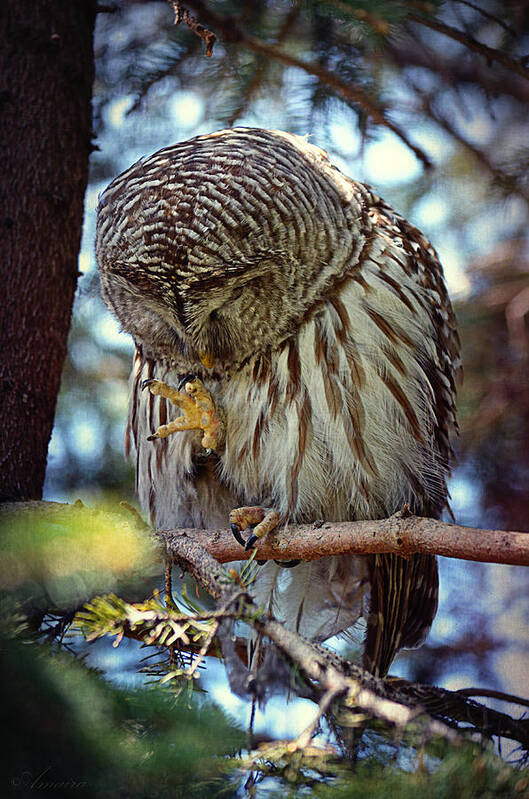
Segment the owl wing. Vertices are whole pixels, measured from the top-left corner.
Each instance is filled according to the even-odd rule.
[[[417,282],[431,299],[424,307],[433,324],[435,332],[436,358],[423,360],[421,365],[432,391],[435,443],[446,473],[453,454],[452,440],[458,429],[455,404],[456,380],[461,377],[460,345],[454,314],[446,289],[441,266],[434,248],[419,230],[393,211],[385,202],[368,189],[371,196],[371,214],[381,235],[390,238],[400,246],[407,255],[408,268],[414,272]],[[415,555],[407,559],[391,554],[369,557],[371,593],[363,662],[369,671],[385,675],[395,655],[400,649],[417,647],[425,640],[437,611],[438,601],[438,575],[437,558],[426,555]],[[447,491],[439,495],[426,497],[415,511],[427,516],[438,517],[447,505]],[[421,485],[416,485],[416,493],[421,496]],[[398,293],[398,285],[391,286]]]

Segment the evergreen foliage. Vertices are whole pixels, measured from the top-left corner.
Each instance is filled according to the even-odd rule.
[[[206,797],[235,794],[228,784],[226,757],[234,754],[245,742],[239,726],[210,702],[185,695],[176,700],[173,693],[148,688],[129,690],[112,687],[99,675],[66,653],[44,646],[29,645],[4,637],[2,641],[1,679],[4,734],[2,747],[3,773],[15,797],[48,795],[108,797]]]

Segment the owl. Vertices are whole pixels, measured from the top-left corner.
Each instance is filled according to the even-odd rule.
[[[396,213],[368,186],[350,179],[331,164],[325,152],[302,137],[279,131],[238,127],[193,138],[141,159],[113,181],[99,199],[96,246],[103,298],[137,346],[131,376],[127,447],[135,453],[137,493],[155,528],[231,526],[242,545],[249,546],[277,525],[384,518],[407,506],[416,514],[438,518],[447,502],[447,480],[456,425],[454,379],[458,369],[459,347],[454,317],[435,250],[421,232]],[[436,612],[438,597],[438,566],[433,555],[331,557],[288,568],[273,562],[262,565],[253,587],[256,601],[298,632],[320,643],[341,632],[362,631],[364,666],[383,677],[399,649],[417,646],[425,639]]]

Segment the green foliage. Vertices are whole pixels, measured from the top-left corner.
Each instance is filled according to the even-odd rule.
[[[261,745],[259,749],[241,758],[241,762],[251,773],[257,796],[264,795],[258,788],[267,777],[281,783],[280,790],[267,788],[266,795],[276,798],[313,796],[319,799],[389,799],[455,799],[495,799],[511,797],[529,798],[529,778],[526,772],[510,768],[499,758],[471,743],[455,747],[436,742],[423,748],[416,754],[411,753],[406,763],[403,758],[383,761],[373,758],[360,760],[354,766],[336,757],[331,748],[310,746],[299,752],[288,741]]]
[[[432,741],[416,751],[391,744],[391,734],[378,756],[360,759],[353,769],[334,747],[309,745],[298,751],[292,742],[284,741],[262,744],[255,751],[240,754],[245,740],[240,728],[201,695],[177,697],[160,687],[126,690],[109,686],[100,675],[64,653],[2,637],[0,671],[3,689],[2,704],[5,734],[2,747],[3,771],[15,796],[41,796],[52,790],[66,796],[129,797],[198,797],[233,796],[243,783],[252,786],[249,796],[370,798],[459,799],[529,798],[529,779],[525,772],[511,768],[494,755],[471,743],[454,746],[442,741]]]
[[[214,644],[220,618],[242,618],[246,610],[241,596],[240,604],[229,612],[219,613],[213,610],[207,610],[187,595],[186,587],[184,583],[177,599],[162,599],[158,591],[154,590],[154,596],[142,602],[132,604],[113,594],[95,597],[76,613],[71,632],[79,631],[89,642],[107,635],[116,636],[113,646],[117,647],[124,637],[133,638],[148,646],[157,646],[162,653],[170,652],[169,658],[163,656],[143,670],[160,678],[161,685],[173,680],[173,686],[177,691],[181,689],[186,680],[195,679],[199,677],[198,667],[209,648]],[[233,569],[227,579],[245,589],[255,578],[255,550],[251,558],[243,567],[240,573]],[[254,610],[250,620],[261,612]]]
[[[149,94],[155,107],[163,96],[178,87],[197,92],[205,102],[207,124],[232,125],[238,121],[253,124],[263,102],[267,118],[272,113],[284,128],[303,133],[319,123],[347,112],[348,121],[365,139],[377,135],[388,121],[404,120],[399,135],[416,123],[417,114],[433,120],[457,141],[465,140],[452,111],[448,115],[442,100],[450,94],[447,108],[462,107],[478,93],[485,96],[491,118],[495,116],[492,97],[505,96],[501,112],[520,120],[520,93],[513,82],[501,80],[503,66],[516,73],[527,30],[527,19],[508,4],[498,9],[497,3],[472,4],[461,1],[412,3],[395,0],[253,0],[200,0],[189,6],[198,21],[218,36],[211,58],[206,58],[204,42],[183,23],[173,27],[168,3],[150,4],[148,20],[137,5],[120,1],[117,14],[101,19],[96,104],[99,124],[103,122],[106,102],[118,94],[131,96],[136,110]],[[482,70],[481,63],[489,51],[480,52],[480,42],[494,42],[500,56],[493,61],[493,69]],[[480,159],[494,173],[495,156]],[[518,192],[518,177],[511,181],[509,191]],[[373,106],[383,113],[373,115]],[[495,171],[500,184],[501,169]],[[113,42],[119,41],[118,53]]]
[[[418,765],[417,770],[412,773],[404,773],[394,768],[388,768],[381,774],[373,763],[362,764],[359,768],[354,781],[349,780],[341,786],[333,786],[332,799],[362,799],[367,796],[373,799],[407,799],[412,796],[416,799],[491,799],[495,797],[528,797],[528,781],[524,774],[508,767],[500,759],[489,753],[484,753],[476,747],[468,746],[446,752],[439,767],[431,768]],[[315,796],[325,798],[331,796],[329,786],[319,785],[315,791]]]
[[[161,684],[180,678],[198,677],[198,673],[189,666],[192,651],[198,653],[204,642],[211,641],[216,633],[216,623],[214,618],[192,616],[191,618],[176,607],[162,602],[157,592],[154,597],[141,603],[131,604],[114,595],[96,597],[77,613],[74,620],[74,629],[78,629],[88,641],[107,635],[117,636],[113,646],[117,646],[125,635],[141,641],[145,644],[172,650],[168,668],[161,670],[162,663],[156,663],[157,671],[162,673]],[[187,657],[181,655],[178,646],[182,646],[186,649]]]
[[[109,686],[100,676],[64,653],[3,639],[1,664],[2,704],[4,733],[2,749],[4,779],[8,778],[16,796],[37,796],[50,793],[69,796],[186,797],[214,796],[227,788],[225,755],[232,754],[243,744],[243,736],[238,727],[213,705],[195,697],[193,701],[175,700],[174,696],[162,690],[137,689],[128,691]],[[225,795],[234,795],[229,789]]]
[[[126,690],[109,686],[99,675],[65,653],[3,638],[0,668],[4,730],[2,749],[3,773],[15,797],[49,795],[109,797],[199,797],[234,796],[240,785],[255,783],[249,796],[299,796],[398,799],[412,796],[416,799],[494,799],[502,797],[529,799],[529,780],[525,773],[511,768],[496,757],[472,744],[455,747],[437,742],[406,758],[379,758],[359,761],[353,771],[332,747],[309,746],[298,752],[290,742],[267,743],[250,753],[239,754],[245,738],[237,725],[198,694],[178,698],[161,688]]]
[[[91,598],[96,592],[115,589],[128,590],[136,583],[143,590],[161,570],[161,557],[149,535],[137,526],[136,522],[130,514],[111,512],[104,509],[90,511],[82,506],[76,507],[58,504],[34,508],[35,512],[3,514],[0,526],[0,592],[9,592],[21,601],[30,600],[34,605],[61,610],[73,608]]]

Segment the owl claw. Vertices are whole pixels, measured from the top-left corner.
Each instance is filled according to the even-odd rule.
[[[231,527],[232,533],[239,544],[244,547],[246,543],[241,533],[237,524],[233,523],[232,522]]]
[[[259,506],[237,508],[231,511],[229,519],[232,532],[239,544],[244,547],[245,551],[251,550],[256,542],[263,537],[277,526],[279,521],[279,515],[275,510],[271,509],[263,508]],[[249,528],[253,528],[246,542],[240,532]]]
[[[182,377],[178,383],[177,388],[180,393],[184,387],[185,387],[186,383],[194,383],[197,379],[196,375],[192,374],[193,373],[188,373]]]

